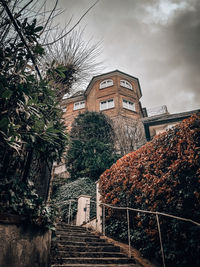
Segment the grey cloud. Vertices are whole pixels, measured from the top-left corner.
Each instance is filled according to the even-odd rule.
[[[160,0],[100,0],[98,4],[93,9],[82,22],[83,28],[86,24],[86,37],[94,36],[96,40],[103,40],[103,52],[100,58],[105,59],[104,67],[104,71],[112,70],[117,68],[139,78],[143,93],[142,104],[148,107],[166,104],[169,108],[169,112],[178,112],[195,109],[199,108],[200,100],[200,90],[199,92],[200,77],[199,73],[200,67],[200,0],[169,0],[167,1],[181,6],[169,16],[165,23],[159,23],[153,16],[153,11],[158,12]],[[74,14],[74,18],[78,18],[94,1],[90,0],[66,0],[59,3],[67,9],[68,14]]]

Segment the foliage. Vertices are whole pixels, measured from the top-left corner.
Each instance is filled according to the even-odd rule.
[[[64,178],[54,174],[52,185],[51,190],[51,196],[54,198],[55,195],[57,195],[57,192],[60,188],[62,186],[66,183],[69,182],[69,178]]]
[[[59,203],[56,205],[60,208],[61,212],[62,219],[66,219],[68,215],[69,202],[65,202],[67,201],[71,199],[75,200],[76,201],[72,202],[72,207],[73,215],[75,215],[77,211],[77,200],[80,195],[87,195],[91,196],[91,200],[95,201],[96,197],[96,185],[94,181],[88,178],[79,178],[79,179],[67,183],[60,187],[56,192],[56,194],[51,196],[53,203]]]
[[[57,216],[57,210],[51,206],[47,206],[39,196],[36,192],[33,182],[29,180],[26,184],[17,179],[12,179],[14,180],[6,181],[0,183],[0,192],[1,190],[0,199],[0,205],[1,213],[14,214],[22,216],[31,223],[37,226],[49,229],[54,230],[54,226],[55,220]]]
[[[53,161],[59,161],[65,149],[67,142],[67,137],[64,124],[61,122],[62,112],[58,105],[54,90],[49,85],[44,72],[43,77],[38,69],[37,64],[44,55],[44,50],[39,42],[41,32],[44,28],[37,25],[37,19],[32,20],[22,17],[15,21],[17,26],[14,27],[7,16],[1,16],[1,23],[6,26],[5,31],[1,34],[9,36],[1,39],[0,48],[0,151],[0,162],[1,212],[7,212],[25,216],[30,222],[42,227],[52,227],[52,223],[55,211],[52,207],[45,205],[44,200],[47,195],[41,193],[43,200],[37,195],[42,192],[41,188],[48,185],[49,177],[45,173],[49,174]],[[6,14],[5,10],[1,8],[1,14]],[[36,182],[33,187],[31,180]],[[21,39],[19,31],[23,37]]]
[[[100,185],[103,202],[114,205],[125,206],[146,210],[163,212],[182,217],[189,218],[195,221],[199,221],[200,211],[200,193],[199,189],[200,177],[200,115],[198,114],[188,119],[166,132],[157,136],[151,141],[136,151],[128,154],[120,159],[108,170],[103,173],[100,178]],[[160,216],[160,220],[162,236],[166,261],[169,266],[188,266],[189,264],[196,267],[200,265],[199,255],[200,251],[199,238],[200,228],[192,224],[173,219]],[[155,216],[132,212],[131,217],[132,232],[131,237],[134,246],[140,249],[145,256],[160,259],[160,250],[159,239]],[[116,228],[112,225],[120,224],[121,217],[118,211],[109,220],[112,229]]]
[[[31,217],[31,221],[36,220],[38,224],[44,224],[45,220],[47,224],[51,208],[44,206],[37,194],[32,189],[28,188],[29,180],[34,181],[37,191],[44,199],[47,195],[52,163],[60,160],[68,142],[64,124],[61,120],[62,118],[62,112],[58,102],[65,93],[69,92],[74,82],[76,82],[79,72],[83,75],[93,66],[95,66],[94,59],[96,52],[96,46],[94,46],[84,52],[83,43],[80,37],[78,44],[71,36],[68,43],[62,39],[67,36],[67,26],[63,28],[58,27],[60,32],[53,26],[53,20],[59,13],[57,6],[58,0],[51,11],[47,10],[46,2],[13,0],[0,2],[0,95],[0,185],[9,188],[6,202],[0,205],[7,205],[8,210],[20,214],[28,215],[29,211],[33,216],[37,213],[36,217]],[[55,42],[62,41],[69,46],[64,51],[69,54],[62,54],[64,61],[58,60],[55,47],[59,50]],[[53,39],[52,46],[48,43],[56,30],[57,32],[57,37]],[[77,24],[69,31],[70,33]],[[55,53],[50,55],[50,51]],[[48,60],[48,56],[52,57]],[[85,56],[83,60],[82,55]]]
[[[114,151],[114,132],[111,124],[108,119],[104,114],[96,112],[90,112],[86,112],[78,115],[73,122],[71,131],[70,135],[71,141],[69,148],[67,152],[67,158],[66,165],[72,179],[75,179],[79,177],[89,177],[95,180],[99,178],[100,174],[113,164],[116,159],[116,155]]]
[[[91,44],[91,42],[85,42],[84,40],[83,31],[73,31],[68,37],[60,40],[56,42],[51,45],[46,47],[46,51],[45,56],[43,67],[46,66],[48,69],[47,75],[49,81],[54,88],[59,88],[55,91],[57,96],[60,100],[65,94],[70,95],[75,88],[82,88],[88,85],[88,79],[91,79],[91,76],[95,76],[99,71],[101,63],[97,63],[95,59],[97,58],[100,53],[100,44]]]
[[[20,177],[24,180],[28,179],[32,163],[34,157],[51,165],[54,160],[59,160],[66,147],[67,141],[64,124],[61,121],[62,113],[58,106],[57,100],[53,90],[45,79],[39,79],[35,71],[31,58],[34,57],[35,62],[39,61],[43,55],[43,49],[39,43],[39,37],[38,33],[42,30],[42,27],[38,27],[35,18],[31,23],[25,18],[23,22],[17,21],[17,23],[27,41],[29,48],[28,52],[25,43],[18,38],[9,43],[0,44],[0,111],[1,115],[0,124],[0,145],[2,153],[0,173],[2,179],[16,177]]]
[[[27,69],[30,56],[26,49],[25,44],[21,42],[14,42],[0,47],[0,96],[1,94],[0,102],[1,112],[0,129],[1,139],[3,139],[1,145],[7,145],[19,152],[22,148],[23,144],[28,144],[29,147],[37,147],[38,151],[42,153],[46,152],[54,160],[58,158],[63,150],[60,140],[65,138],[64,129],[58,119],[61,117],[61,112],[57,107],[56,99],[52,90],[44,79],[39,81],[34,72]],[[37,41],[37,37],[38,27],[36,25],[36,19],[30,25],[26,18],[21,26],[31,48],[35,58],[39,60],[43,50]],[[52,143],[54,147],[54,151],[52,151]]]

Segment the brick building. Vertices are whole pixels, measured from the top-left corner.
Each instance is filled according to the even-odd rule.
[[[110,72],[93,77],[86,89],[86,90],[79,91],[70,97],[63,100],[61,106],[63,110],[63,118],[66,123],[67,130],[70,131],[74,118],[80,113],[87,111],[91,111],[102,112],[106,115],[111,118],[116,134],[116,147],[122,155],[131,151],[135,150],[146,142],[150,140],[157,134],[167,130],[175,125],[179,122],[195,113],[199,112],[199,110],[192,111],[176,114],[169,114],[166,106],[162,106],[154,109],[150,109],[142,108],[140,101],[142,94],[138,78],[117,70]],[[67,174],[65,164],[64,162],[55,167],[54,173],[65,178]]]
[[[139,82],[137,78],[117,70],[93,77],[85,91],[79,91],[69,98],[63,100],[62,104],[62,108],[64,112],[63,116],[66,123],[67,129],[70,130],[72,123],[74,119],[78,114],[86,111],[90,111],[103,112],[113,120],[119,119],[119,117],[124,118],[130,120],[141,118],[143,117],[143,111],[141,107],[140,99],[142,94]]]

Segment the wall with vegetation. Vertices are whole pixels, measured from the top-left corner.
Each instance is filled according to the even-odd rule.
[[[22,267],[29,267],[27,266],[36,267],[45,267],[49,266],[49,257],[51,238],[51,232],[48,230],[42,230],[38,228],[34,227],[29,224],[21,224],[19,218],[15,216],[16,217],[10,217],[3,220],[5,218],[1,217],[0,224],[0,233],[1,237],[0,242],[0,266],[5,267],[15,267],[13,266]]]

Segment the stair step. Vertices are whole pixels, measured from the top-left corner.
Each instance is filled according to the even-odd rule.
[[[56,229],[69,229],[79,231],[77,230],[83,231],[87,231],[87,229],[81,226],[78,226],[70,225],[66,223],[61,223],[63,224],[57,224]]]
[[[52,241],[56,244],[59,244],[63,246],[65,245],[70,246],[70,245],[73,246],[73,245],[77,246],[81,246],[85,247],[90,246],[103,246],[105,245],[105,241],[103,240],[98,240],[98,239],[92,242],[89,242],[89,240],[86,244],[86,242],[75,242],[71,240],[60,240]]]
[[[118,258],[122,258],[127,257],[123,254],[118,252],[87,252],[80,252],[64,251],[58,251],[59,256],[63,258],[68,258],[66,257],[73,258],[105,258],[103,257],[111,258],[115,257]]]
[[[114,266],[128,267],[132,266],[134,267],[138,267],[141,265],[136,264],[134,259],[128,257],[122,253],[120,253],[120,247],[107,243],[105,239],[101,239],[100,236],[94,234],[88,231],[86,228],[68,225],[67,223],[58,223],[56,230],[56,240],[52,241],[53,246],[51,263],[52,261],[51,267],[96,267],[109,267]]]
[[[70,232],[77,233],[85,233],[90,232],[88,230],[83,228],[84,229],[78,229],[66,227],[58,228],[57,226],[56,231],[66,232],[66,233]]]
[[[54,265],[51,265],[51,267],[141,267],[141,265],[137,264],[94,264],[96,265],[92,264],[64,264],[60,265],[56,264],[52,264]]]
[[[113,244],[104,244],[104,246],[66,246],[68,245],[62,246],[58,246],[58,252],[68,251],[87,252],[120,252],[120,247],[112,245]]]
[[[65,237],[61,236],[59,237],[58,235],[57,240],[60,241],[66,241],[81,242],[101,242],[101,238],[100,240],[99,237],[95,236],[63,236]]]
[[[63,264],[67,263],[68,264],[124,264],[135,263],[135,261],[133,259],[129,258],[120,258],[112,257],[94,258],[83,258],[77,257],[79,258],[64,258],[63,256],[62,260]]]
[[[56,235],[61,236],[97,236],[87,231],[82,232],[74,231],[62,231],[64,230],[60,231],[61,230],[57,231],[56,230]]]

